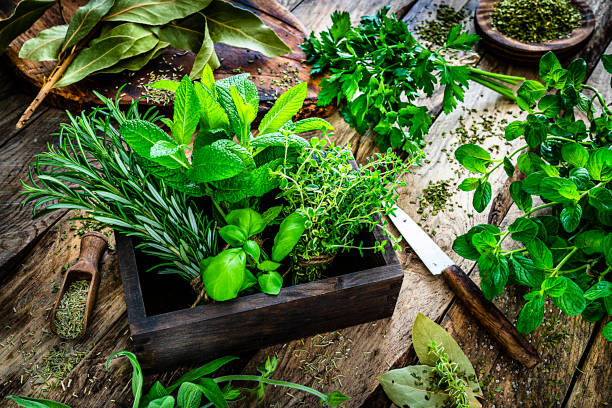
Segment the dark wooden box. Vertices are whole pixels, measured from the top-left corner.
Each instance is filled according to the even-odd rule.
[[[194,301],[184,294],[192,295],[192,288],[180,279],[151,272],[145,273],[147,261],[134,247],[131,239],[121,234],[115,234],[130,329],[135,351],[145,369],[161,369],[184,363],[204,362],[225,354],[236,354],[291,340],[387,317],[393,313],[403,278],[403,270],[392,247],[388,243],[384,254],[365,251],[363,259],[357,252],[348,252],[338,257],[325,273],[330,277],[317,281],[283,288],[277,297],[260,293],[241,297],[231,301],[200,305],[194,308],[172,304],[172,300]],[[364,242],[387,239],[382,229],[378,228],[372,233],[363,234]],[[171,306],[159,307],[170,300]],[[171,282],[172,278],[182,282]]]

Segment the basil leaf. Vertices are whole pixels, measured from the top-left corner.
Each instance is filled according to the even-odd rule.
[[[177,403],[178,407],[183,408],[199,408],[202,398],[202,391],[198,385],[188,382],[184,382],[180,387],[177,394]]]
[[[480,178],[465,178],[457,188],[463,191],[470,191],[475,190],[478,186],[480,182]]]
[[[278,272],[272,271],[270,272],[261,274],[257,279],[262,292],[267,294],[274,295],[278,295],[282,287],[283,279],[281,275]]]
[[[548,118],[554,118],[558,116],[561,111],[562,107],[562,103],[560,95],[549,94],[551,95],[546,95],[539,100],[538,105],[538,109]]]
[[[538,171],[528,175],[522,183],[521,186],[523,190],[531,195],[540,195],[540,185],[543,180],[548,176],[542,171]]]
[[[253,260],[254,262],[258,263],[260,257],[261,251],[259,246],[256,241],[251,240],[247,240],[244,244],[242,248]]]
[[[608,212],[612,211],[612,192],[605,187],[601,186],[589,191],[588,195],[589,199],[589,204],[594,207],[601,211]]]
[[[606,182],[612,180],[612,150],[605,148],[600,148],[591,152],[586,167],[590,175],[594,180]]]
[[[81,40],[86,37],[97,24],[104,17],[114,4],[115,0],[91,0],[86,4],[78,8],[71,18],[65,34],[64,40],[61,46],[61,52],[64,52],[77,44]]]
[[[585,321],[592,322],[596,322],[602,319],[605,315],[605,311],[603,306],[601,302],[597,301],[592,301],[587,304],[586,309],[582,312],[581,316]]]
[[[512,177],[514,174],[515,168],[513,164],[508,157],[504,157],[503,162],[503,166],[504,170],[508,176],[508,177]]]
[[[492,252],[497,246],[497,240],[495,236],[488,230],[484,230],[484,231],[477,233],[472,236],[472,243],[474,248],[481,254]]]
[[[207,7],[211,2],[211,0],[149,0],[145,2],[138,0],[117,0],[104,19],[106,21],[125,21],[148,25],[163,25],[168,23],[173,20],[180,19],[195,13]]]
[[[569,172],[569,179],[577,186],[579,190],[587,190],[589,187],[590,182],[591,184],[590,177],[588,171],[584,168],[572,168]]]
[[[586,301],[582,289],[573,281],[565,277],[559,277],[566,281],[567,286],[565,291],[562,296],[552,298],[553,302],[565,313],[570,316],[579,315],[586,307]]]
[[[524,110],[528,110],[535,105],[537,100],[538,100],[544,96],[546,92],[546,87],[539,82],[532,80],[527,80],[518,88],[517,93],[517,102],[520,108]]]
[[[234,225],[227,225],[219,229],[219,234],[223,239],[227,243],[232,247],[237,248],[243,246],[248,238],[245,232],[240,228]]]
[[[552,78],[552,73],[562,68],[561,64],[553,52],[549,51],[541,57],[539,64],[539,74],[540,78],[546,82],[549,82]]]
[[[579,233],[575,238],[575,245],[583,251],[588,255],[591,255],[597,253],[603,253],[605,249],[604,244],[604,240],[606,237],[606,231],[602,230],[590,230]]]
[[[3,54],[11,42],[18,36],[30,28],[39,17],[50,7],[57,2],[54,0],[21,0],[10,15],[4,19],[0,19],[0,54]]]
[[[518,156],[517,161],[517,166],[525,175],[529,175],[533,173],[542,169],[543,161],[541,157],[532,152],[525,152]]]
[[[27,40],[22,46],[19,53],[19,58],[35,61],[57,60],[58,55],[68,27],[67,25],[58,25],[42,31],[38,35],[37,37]]]
[[[263,271],[268,272],[274,271],[278,269],[281,265],[282,264],[273,261],[267,260],[263,262],[259,264],[258,263],[258,268]]]
[[[544,303],[545,305],[544,297],[540,296],[536,296],[524,305],[519,315],[516,328],[521,334],[526,334],[531,332],[542,324],[544,313]]]
[[[201,266],[203,281],[208,294],[213,300],[222,301],[236,298],[242,286],[245,279],[246,253],[240,248],[234,248],[225,250],[214,257],[205,267]]]
[[[587,66],[585,60],[581,58],[579,58],[572,61],[568,67],[568,82],[573,84],[575,87],[579,87],[585,79],[587,71]]]
[[[524,135],[526,127],[526,124],[522,121],[516,120],[511,122],[506,126],[505,131],[505,139],[509,141],[515,140],[517,138]]]
[[[286,54],[291,53],[291,49],[278,37],[274,31],[263,24],[263,23],[256,15],[249,11],[220,0],[213,0],[204,12],[208,20],[209,28],[212,38],[215,43],[223,43],[232,46],[250,49],[261,53],[269,57],[275,57]]]
[[[561,202],[570,202],[574,201],[577,202],[580,198],[580,193],[579,193],[576,185],[571,181],[567,179],[558,177],[547,177],[541,180],[539,187],[539,195],[547,200]]]
[[[453,244],[453,250],[459,255],[464,258],[472,260],[476,260],[480,257],[480,252],[476,249],[471,240],[471,236],[467,233],[456,238]]]
[[[246,232],[247,238],[260,233],[266,228],[266,224],[262,216],[258,213],[250,208],[243,208],[245,209],[232,210],[226,217],[226,222],[229,224],[234,225]]]
[[[544,142],[546,138],[548,131],[548,118],[542,115],[535,115],[531,114],[527,116],[527,124],[525,132],[525,139],[528,145],[533,148],[536,148]]]
[[[287,256],[298,242],[305,230],[305,224],[306,218],[296,213],[292,213],[283,220],[280,225],[279,230],[274,239],[274,243],[272,249],[272,253],[271,257],[274,262],[279,262]]]
[[[303,82],[294,86],[282,94],[277,100],[270,110],[266,114],[261,121],[259,127],[259,135],[276,132],[300,110],[306,97],[307,87],[307,83]]]

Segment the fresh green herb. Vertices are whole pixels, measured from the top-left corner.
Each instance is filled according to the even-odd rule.
[[[426,408],[434,406],[445,406],[461,408],[470,408],[482,407],[476,397],[482,398],[483,394],[476,377],[476,373],[471,363],[454,339],[441,327],[419,312],[413,326],[412,337],[415,350],[421,365],[410,366],[389,371],[378,378],[385,392],[391,401],[398,406],[409,406],[413,408]]]
[[[56,332],[61,338],[68,339],[72,339],[78,336],[81,332],[83,327],[86,304],[89,287],[89,280],[79,280],[71,283],[60,299],[54,320],[54,324]]]
[[[468,66],[455,65],[446,61],[442,54],[445,49],[468,50],[480,39],[477,35],[462,32],[459,24],[449,31],[444,46],[436,50],[428,50],[415,40],[405,23],[397,19],[393,14],[387,16],[388,6],[372,16],[362,17],[360,26],[351,27],[349,14],[345,12],[332,13],[332,27],[327,31],[321,33],[319,39],[313,32],[301,47],[305,51],[312,66],[311,74],[330,72],[322,81],[318,104],[327,105],[336,100],[346,121],[361,134],[371,127],[375,131],[377,143],[383,151],[390,147],[403,150],[414,156],[419,154],[432,121],[425,106],[417,106],[413,103],[422,92],[431,97],[438,79],[434,74],[439,73],[440,84],[444,86],[444,97],[442,106],[445,113],[451,112],[462,99],[469,80],[475,81],[508,97],[514,99],[513,91],[504,84],[516,85],[525,78],[490,73]]]
[[[379,214],[388,214],[397,197],[396,188],[401,185],[400,176],[408,171],[409,165],[404,163],[392,152],[377,155],[359,168],[353,168],[351,150],[332,145],[323,150],[327,142],[314,137],[311,141],[311,147],[304,150],[298,161],[301,165],[296,169],[288,168],[279,173],[283,179],[281,186],[282,193],[278,195],[289,202],[284,211],[297,213],[305,218],[306,231],[292,255],[294,283],[319,279],[323,268],[340,252],[351,248],[360,250],[369,249],[383,252],[386,241],[374,243],[370,248],[360,242],[355,242],[360,231],[365,230],[371,231],[380,225]]]
[[[309,387],[285,381],[270,379],[278,364],[276,357],[268,358],[265,363],[258,366],[259,375],[227,375],[215,378],[207,377],[228,363],[237,359],[238,357],[228,356],[217,359],[186,373],[170,386],[165,387],[158,381],[153,384],[148,392],[144,395],[143,388],[144,379],[141,367],[135,354],[128,351],[119,351],[110,356],[107,362],[107,369],[112,358],[116,356],[123,356],[127,358],[132,366],[132,373],[131,386],[134,399],[133,408],[198,408],[202,406],[220,408],[229,408],[228,404],[243,400],[248,393],[255,394],[260,402],[264,399],[266,386],[271,385],[285,387],[312,394],[318,398],[321,406],[332,407],[338,407],[351,398],[338,391],[333,391],[327,394],[322,393]],[[8,395],[7,398],[26,408],[71,408],[64,404],[48,400]],[[247,382],[256,382],[256,386],[252,388],[231,386],[234,381]],[[171,395],[175,390],[178,390],[175,396]]]
[[[524,297],[527,301],[518,317],[517,330],[527,334],[542,324],[547,296],[567,315],[582,315],[586,321],[596,321],[612,313],[612,284],[609,280],[612,264],[612,130],[611,111],[598,90],[582,83],[586,75],[586,63],[581,59],[575,60],[565,70],[552,52],[548,52],[540,61],[539,72],[544,84],[537,81],[526,81],[517,91],[517,102],[522,109],[528,112],[527,119],[512,121],[505,130],[506,140],[524,139],[525,143],[502,159],[493,159],[488,151],[474,144],[466,144],[456,149],[455,156],[465,168],[480,175],[465,179],[458,188],[474,192],[473,205],[481,213],[491,201],[491,186],[487,178],[501,166],[511,176],[517,167],[527,177],[522,181],[514,181],[510,187],[510,195],[523,214],[504,230],[492,225],[478,225],[454,241],[453,249],[464,258],[478,261],[483,292],[488,299],[498,296],[510,281],[532,288]],[[508,237],[521,245],[516,249],[508,250],[501,246]],[[604,67],[612,74],[612,56],[603,56]],[[610,341],[609,330],[604,333]]]
[[[222,0],[178,0],[170,2],[160,1],[120,0],[92,0],[77,9],[68,24],[51,27],[23,44],[19,54],[20,58],[36,61],[57,60],[57,64],[37,96],[16,125],[21,127],[52,88],[67,86],[95,73],[117,73],[125,70],[138,71],[151,60],[158,57],[167,46],[191,51],[197,53],[190,76],[193,80],[199,78],[205,66],[216,68],[221,65],[214,48],[214,43],[222,43],[232,46],[251,49],[270,57],[280,56],[291,52],[290,48],[252,12]],[[26,0],[19,3],[12,16],[0,22],[0,54],[10,41],[33,23],[55,1],[43,0]]]
[[[544,42],[565,37],[575,29],[579,27],[582,19],[582,14],[571,0],[502,0],[494,4],[494,10],[491,15],[493,27],[503,34],[526,43]]]
[[[452,28],[463,23],[467,16],[467,15],[463,9],[457,10],[450,6],[445,4],[439,4],[436,9],[436,14],[435,19],[430,19],[426,20],[417,26],[415,30],[419,38],[424,41],[433,45],[441,47],[445,45],[449,33]]]

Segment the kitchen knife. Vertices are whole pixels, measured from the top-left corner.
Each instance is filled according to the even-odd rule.
[[[493,303],[486,299],[480,289],[435,243],[403,210],[395,206],[389,217],[404,238],[432,274],[437,275],[441,274],[447,283],[469,311],[503,347],[511,357],[530,369],[540,361],[536,350],[516,329]]]

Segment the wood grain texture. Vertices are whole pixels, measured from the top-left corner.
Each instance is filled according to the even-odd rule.
[[[315,106],[318,93],[318,79],[311,79],[308,74],[310,68],[301,61],[306,57],[299,46],[303,41],[305,33],[302,24],[283,6],[272,0],[235,0],[234,3],[255,13],[290,47],[293,53],[281,57],[269,58],[249,50],[215,43],[215,48],[222,65],[214,72],[216,80],[233,75],[238,71],[250,73],[258,89],[261,102],[260,107],[260,115],[269,110],[276,98],[288,88],[280,83],[284,76],[294,78],[293,70],[297,70],[297,79],[292,79],[292,83],[308,82],[307,97],[298,117],[325,116],[332,112],[333,106],[325,108]],[[142,85],[151,82],[151,77],[162,75],[178,80],[190,72],[195,56],[194,52],[166,48],[161,55],[141,70],[135,73],[128,71],[113,75],[103,74],[94,75],[69,86],[51,89],[49,101],[57,106],[65,108],[67,103],[72,109],[79,109],[100,102],[91,91],[96,90],[108,97],[114,97],[122,85],[127,84],[121,91],[121,103],[130,103],[132,99],[137,99],[147,92]],[[18,58],[19,50],[23,43],[44,29],[65,23],[56,4],[45,12],[41,18],[26,32],[13,41],[7,50],[6,55],[8,62],[20,76],[38,88],[42,87],[55,65],[54,61],[35,62]],[[64,1],[63,12],[68,20],[82,2],[76,1]],[[19,0],[11,0],[4,3],[0,9],[0,13],[8,14]],[[154,105],[154,101],[150,99],[143,99],[141,105]]]
[[[584,0],[573,0],[577,8],[581,10],[582,16],[579,27],[573,31],[568,37],[541,43],[525,43],[504,35],[493,27],[491,16],[498,0],[481,0],[475,12],[476,31],[483,37],[482,43],[499,56],[520,63],[537,64],[540,58],[547,52],[552,51],[560,58],[565,58],[573,55],[581,49],[593,33],[595,26],[595,17],[588,3]]]

